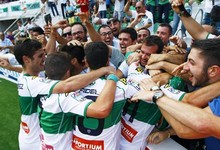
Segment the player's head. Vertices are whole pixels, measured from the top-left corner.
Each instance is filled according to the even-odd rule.
[[[87,62],[89,67],[91,70],[95,70],[108,65],[109,61],[109,50],[107,45],[103,42],[90,42],[92,43],[88,43],[85,47],[85,54],[86,62]]]
[[[33,75],[37,75],[39,72],[44,70],[45,54],[44,49],[43,51],[42,45],[39,41],[31,39],[27,39],[21,42],[16,44],[14,48],[14,53],[15,57],[19,63],[20,64],[26,69],[28,68],[29,71],[33,73]]]
[[[48,55],[45,62],[45,72],[46,74],[49,79],[58,80],[62,80],[67,78],[70,77],[70,67],[71,69],[70,57],[67,53],[61,52],[56,52]]]
[[[72,63],[71,75],[75,75],[80,73],[83,69],[85,67],[85,63],[84,58],[85,57],[84,48],[85,47],[76,45],[69,44],[71,45],[64,45],[64,46],[60,48],[60,51],[68,53],[71,57],[71,65]]]

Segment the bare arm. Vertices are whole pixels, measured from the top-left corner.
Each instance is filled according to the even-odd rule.
[[[145,15],[145,13],[139,13],[135,19],[127,26],[133,28],[142,20],[142,19]],[[151,24],[153,23],[148,23],[138,28],[136,28],[137,32],[138,30],[145,27],[148,28],[153,25]]]
[[[131,10],[129,10],[130,6],[131,0],[128,0],[124,8],[124,12],[129,16],[132,16]]]
[[[96,41],[102,41],[100,34],[96,31],[92,24],[90,23],[88,18],[88,14],[84,13],[78,13],[77,15],[79,16],[81,20],[85,25],[89,34],[90,37],[93,42]]]
[[[208,102],[215,98],[216,97],[220,95],[220,81],[216,82],[210,85],[204,87],[193,92],[189,93],[187,93],[184,97],[182,101],[186,103],[188,103],[192,105],[194,105],[198,107],[202,107],[200,108],[207,106]],[[211,90],[214,89],[216,90]]]
[[[116,86],[116,82],[115,82],[111,80],[107,80],[105,85],[102,91],[96,100],[96,101],[90,104],[87,110],[87,116],[90,117],[100,118],[104,118],[108,116],[112,109],[112,107],[114,103],[115,94]]]
[[[180,18],[182,21],[186,29],[189,33],[194,39],[199,40],[206,39],[206,38],[209,33],[205,31],[205,29],[201,26],[203,25],[201,25],[191,17],[186,17],[182,15],[181,17],[180,15]],[[178,7],[179,6],[183,4],[183,3],[177,0],[175,0],[171,3],[172,5],[172,7],[174,11],[178,14],[180,14],[181,11],[180,10]]]
[[[94,71],[84,74],[73,76],[63,81],[61,81],[55,85],[54,89],[53,89],[52,93],[64,93],[68,92],[75,91],[82,88],[86,86],[98,78],[104,75],[108,74],[112,72],[114,72],[114,68],[109,66],[108,67],[104,67]]]
[[[165,61],[179,65],[179,64],[183,63],[185,59],[185,55],[179,54],[172,55],[170,54],[151,54],[151,55],[148,61],[148,65],[150,65],[157,62],[164,61]]]
[[[172,100],[165,96],[164,98],[158,99],[157,105],[161,108],[160,109],[166,110],[171,116],[179,122],[180,122],[178,127],[174,127],[177,126],[177,123],[172,121],[169,122],[170,119],[164,114],[163,114],[166,119],[175,130],[177,134],[182,134],[179,136],[186,138],[199,138],[211,136],[214,136],[218,138],[220,137],[220,126],[219,121],[220,123],[220,118],[212,114],[210,109],[208,107],[205,109],[198,108],[187,104]],[[180,125],[183,124],[182,126]]]
[[[23,70],[23,68],[19,66],[13,66],[8,62],[9,61],[3,58],[0,58],[0,67],[13,71],[21,73]]]

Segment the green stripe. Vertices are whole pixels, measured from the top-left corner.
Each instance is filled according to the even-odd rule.
[[[45,133],[53,134],[66,133],[68,131],[72,131],[73,129],[74,124],[73,123],[74,119],[73,121],[74,115],[71,113],[64,113],[62,112],[54,114],[49,112],[43,111],[40,120],[40,124]]]
[[[19,96],[19,103],[21,111],[22,114],[25,115],[30,115],[37,112],[38,106],[40,99],[41,98],[47,95],[39,95],[36,97],[25,97]]]
[[[140,101],[138,107],[137,112],[134,118],[137,120],[153,125],[155,125],[159,120],[161,116],[161,112],[159,110],[158,106],[154,104],[143,102],[145,101]],[[131,102],[127,108],[127,114],[131,115],[133,110],[136,103],[134,102],[132,102],[132,104]],[[127,103],[129,103],[128,101]]]

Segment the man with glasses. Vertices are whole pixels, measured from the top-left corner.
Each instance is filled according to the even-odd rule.
[[[120,47],[119,40],[113,37],[113,33],[111,29],[108,25],[102,25],[98,30],[98,32],[101,36],[102,41],[106,43],[106,44],[114,47],[118,49],[120,49]]]
[[[150,29],[148,30],[153,31],[154,22],[153,21],[153,16],[151,12],[147,10],[146,11],[146,7],[143,1],[140,1],[136,3],[135,8],[137,10],[133,11],[135,10],[129,10],[131,2],[131,0],[128,0],[124,8],[124,12],[129,16],[132,18],[136,18],[139,17],[138,14],[143,14],[141,20],[137,23],[135,27],[138,28],[140,28],[146,26],[150,28]],[[148,25],[151,24],[151,26]]]
[[[111,29],[113,33],[114,37],[118,38],[119,33],[121,29],[121,22],[116,18],[110,18],[107,22],[107,26],[108,24]]]
[[[62,37],[67,40],[67,42],[71,41],[72,39],[71,27],[69,26],[67,26],[67,27],[63,29],[63,32]]]
[[[87,30],[85,26],[80,22],[76,22],[74,23],[73,23],[71,31],[72,33],[72,40],[77,40],[81,42],[87,42]]]

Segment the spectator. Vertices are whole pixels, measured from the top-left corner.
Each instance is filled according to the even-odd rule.
[[[14,45],[13,44],[10,40],[11,39],[6,38],[4,33],[2,32],[0,32],[0,54],[6,54],[12,52],[13,52]]]
[[[58,13],[57,7],[55,1],[56,0],[48,0],[48,5],[52,11],[54,18],[56,16],[54,10],[56,11],[57,16],[59,16],[59,11]]]

